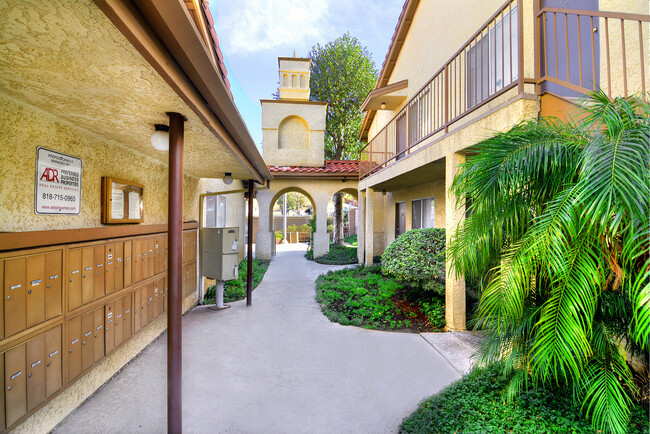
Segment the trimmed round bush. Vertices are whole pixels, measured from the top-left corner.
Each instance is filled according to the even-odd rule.
[[[424,229],[412,229],[397,237],[386,249],[381,257],[382,272],[386,275],[393,277],[401,282],[440,294],[444,294],[445,272],[445,228],[426,228]]]

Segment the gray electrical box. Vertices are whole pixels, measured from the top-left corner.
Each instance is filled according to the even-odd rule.
[[[239,227],[227,227],[225,228],[202,228],[201,245],[202,253],[201,257],[202,271],[203,276],[220,281],[227,281],[236,279],[238,276],[239,252]]]

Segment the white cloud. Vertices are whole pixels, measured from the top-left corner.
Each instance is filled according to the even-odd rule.
[[[218,26],[218,34],[222,43],[224,51],[230,54],[238,53],[243,54],[267,50],[286,45],[297,48],[311,47],[314,41],[322,40],[328,32],[328,19],[329,7],[333,0],[240,0],[236,1],[218,1],[213,3],[213,9],[216,5],[216,12],[215,16]]]

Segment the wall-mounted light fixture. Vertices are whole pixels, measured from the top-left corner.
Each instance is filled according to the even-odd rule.
[[[226,172],[223,178],[223,182],[227,185],[230,185],[233,181],[232,173]]]
[[[385,191],[387,190],[382,190],[382,195],[385,196],[387,192]]]
[[[384,102],[382,102],[380,106],[380,107],[382,110],[386,109],[386,103]]]
[[[159,151],[169,151],[169,126],[162,124],[155,124],[155,131],[151,137],[151,143],[154,148]]]

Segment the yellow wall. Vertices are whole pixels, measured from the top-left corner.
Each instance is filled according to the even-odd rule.
[[[110,176],[136,182],[144,185],[144,224],[163,224],[167,222],[167,199],[168,185],[167,166],[155,160],[124,147],[116,142],[77,128],[45,112],[0,95],[0,136],[2,140],[0,151],[0,230],[6,232],[101,227],[100,214],[101,176]],[[34,191],[36,148],[40,146],[80,158],[83,162],[81,215],[37,215],[34,211]],[[184,176],[184,221],[198,220],[200,184],[199,178]]]

